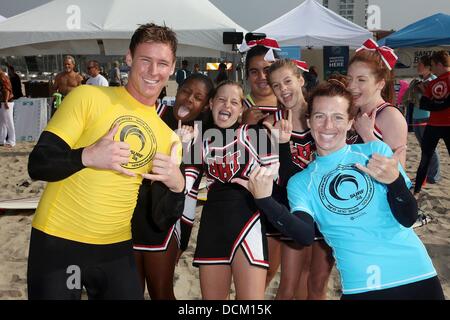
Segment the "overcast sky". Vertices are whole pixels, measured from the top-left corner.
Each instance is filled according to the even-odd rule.
[[[294,8],[303,2],[303,0],[209,0],[232,19],[243,27],[249,30],[253,30],[269,22]],[[450,0],[369,0],[369,4],[380,5],[381,13],[381,28],[389,30],[392,29],[397,30],[411,23],[420,19],[439,12],[450,14]],[[0,15],[7,17],[17,14],[48,2],[48,0],[0,0]],[[184,0],[187,1],[197,1],[195,0]],[[149,1],[157,1],[155,0],[146,0]],[[76,0],[72,1],[76,4]]]
[[[391,29],[398,30],[405,26],[428,16],[438,13],[450,14],[450,0],[369,0],[369,4],[379,5],[381,9],[381,25],[382,29],[389,30]]]

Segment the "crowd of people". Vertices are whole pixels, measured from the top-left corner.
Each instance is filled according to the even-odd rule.
[[[83,84],[102,86],[120,86],[126,84],[120,72],[119,66],[119,62],[115,61],[109,75],[104,74],[103,69],[98,61],[94,60],[89,60],[86,65],[86,73],[81,73],[76,70],[76,62],[74,56],[66,55],[63,61],[63,71],[57,74],[51,82],[49,86],[53,100],[51,102],[53,106],[52,115],[61,103],[65,96],[75,88]],[[13,117],[14,111],[14,101],[24,96],[21,78],[16,72],[14,66],[7,64],[7,74],[0,67],[0,146],[4,146],[11,148],[16,145],[15,129]]]
[[[408,123],[394,103],[394,68],[396,58],[392,50],[368,39],[350,60],[346,76],[337,74],[320,83],[316,71],[303,61],[279,58],[274,50],[273,39],[256,40],[245,53],[245,76],[250,90],[246,94],[241,84],[224,77],[214,81],[197,69],[190,73],[186,60],[176,74],[178,88],[173,108],[157,102],[175,68],[177,45],[176,34],[168,27],[145,23],[132,36],[125,60],[130,70],[127,85],[107,83],[96,60],[88,61],[87,68],[91,78],[82,86],[83,79],[74,71],[75,59],[68,55],[64,61],[65,70],[56,77],[54,90],[62,95],[61,102],[29,157],[28,169],[31,178],[48,181],[32,223],[27,278],[29,299],[80,299],[83,286],[90,299],[143,299],[146,289],[152,300],[174,299],[174,268],[188,245],[195,217],[198,189],[203,177],[209,190],[201,214],[193,263],[199,270],[202,299],[228,300],[233,281],[237,299],[264,299],[266,289],[280,268],[280,284],[275,299],[326,299],[331,270],[335,264],[341,279],[343,300],[390,299],[445,299],[438,275],[424,246],[412,227],[418,217],[417,199],[425,180],[432,184],[439,180],[438,159],[434,155],[437,143],[442,137],[450,154],[450,60],[448,52],[439,51],[421,60],[418,69],[421,78],[411,84],[403,103],[414,107],[414,129],[422,148],[422,156],[414,187],[405,172]],[[13,91],[7,77],[0,71],[2,108],[10,107]],[[68,285],[72,270],[79,271],[79,282]]]

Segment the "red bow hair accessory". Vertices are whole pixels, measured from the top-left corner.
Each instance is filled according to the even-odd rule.
[[[252,48],[258,45],[260,45],[273,50],[281,50],[278,43],[275,39],[269,38],[265,38],[263,39],[258,40],[254,40],[247,42],[243,42],[240,47],[239,50],[241,53],[249,51]]]
[[[296,65],[297,67],[303,71],[305,71],[305,72],[309,71],[309,67],[307,63],[305,61],[297,60],[292,60]]]
[[[382,60],[386,65],[389,70],[393,69],[398,59],[397,55],[394,52],[394,50],[386,46],[379,47],[377,43],[373,40],[371,39],[367,39],[360,48],[355,51],[357,52],[361,50],[377,51],[380,55],[382,59]]]

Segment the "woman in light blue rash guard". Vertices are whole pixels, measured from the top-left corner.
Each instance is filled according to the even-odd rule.
[[[246,185],[255,198],[257,206],[282,233],[290,236],[300,244],[309,245],[313,242],[314,231],[313,222],[316,222],[327,243],[332,249],[340,275],[343,294],[341,299],[371,299],[444,299],[442,288],[431,260],[424,246],[411,227],[417,216],[417,204],[409,189],[412,184],[398,161],[406,146],[400,147],[393,153],[388,145],[380,141],[374,141],[364,144],[346,145],[346,133],[351,128],[355,114],[351,93],[345,89],[345,85],[336,78],[319,86],[311,95],[308,102],[308,123],[317,148],[316,159],[304,170],[294,175],[288,182],[288,195],[291,212],[271,197],[271,180],[277,172],[266,168],[259,168],[251,175],[248,183],[235,181]],[[281,163],[280,173],[286,170],[286,164]]]

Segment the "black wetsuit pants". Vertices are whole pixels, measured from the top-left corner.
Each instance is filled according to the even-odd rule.
[[[431,278],[416,282],[396,287],[385,289],[372,291],[356,294],[344,294],[341,296],[341,300],[443,300],[445,299],[440,282],[437,276]]]
[[[52,236],[33,228],[31,234],[27,276],[29,299],[72,300],[81,299],[82,288],[84,285],[89,299],[126,299],[139,300],[143,299],[143,293],[135,263],[131,240],[112,244],[100,245],[87,244]]]

